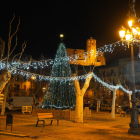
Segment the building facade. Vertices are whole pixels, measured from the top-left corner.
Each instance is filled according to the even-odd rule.
[[[100,67],[98,69],[97,76],[103,81],[111,85],[122,85],[125,89],[130,90],[131,90],[131,84],[132,86],[131,79],[131,58],[123,58],[125,59],[120,59],[116,61],[109,65]],[[98,87],[97,86],[97,82],[95,81],[91,83],[90,86],[92,90],[87,91],[84,97],[84,104],[90,103],[92,104],[96,104],[97,96],[97,89],[98,91],[98,98],[100,98],[101,102],[101,104],[109,104],[111,107],[112,101],[113,92],[106,87],[102,86],[100,83]],[[129,94],[120,89],[119,88],[116,92],[116,106],[130,106],[129,98]],[[135,60],[134,64],[135,76],[135,87],[136,89],[140,89],[140,61],[139,57],[135,57],[134,60]],[[140,100],[140,92],[137,92],[136,95],[137,99]]]

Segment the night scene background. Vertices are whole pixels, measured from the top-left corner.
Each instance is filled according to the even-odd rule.
[[[30,54],[35,59],[39,59],[41,53],[47,58],[54,58],[56,53],[57,48],[60,41],[59,35],[64,33],[64,42],[67,48],[78,49],[86,49],[86,40],[92,37],[97,40],[97,48],[104,46],[102,45],[113,43],[120,40],[119,35],[119,30],[123,24],[126,28],[128,19],[127,15],[129,8],[128,4],[130,0],[72,0],[68,1],[60,0],[53,0],[49,1],[40,1],[36,2],[22,1],[7,1],[1,2],[0,14],[1,19],[0,26],[0,37],[5,41],[7,46],[8,39],[9,23],[13,16],[14,12],[16,17],[12,25],[12,31],[15,31],[18,21],[19,15],[21,22],[19,27],[18,36],[18,46],[14,52],[15,53],[19,53],[21,50],[21,45],[24,41],[27,41],[27,46],[24,53]],[[121,47],[117,47],[113,54],[105,54],[107,60],[111,59],[115,59],[123,57],[130,57],[130,49],[125,50]],[[135,11],[136,9],[136,16],[140,18],[140,1],[136,0]],[[135,55],[139,54],[138,53],[138,46],[135,50]],[[14,45],[15,41],[13,38],[13,42],[12,48]]]

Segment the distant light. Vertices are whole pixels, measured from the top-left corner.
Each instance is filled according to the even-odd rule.
[[[132,24],[132,20],[131,20],[127,22],[129,23],[128,24],[131,29]]]
[[[134,33],[135,35],[139,33],[138,32],[135,28],[132,28],[133,35]]]
[[[119,32],[120,38],[122,38],[123,39],[125,35],[125,28],[122,26],[120,31]]]
[[[63,38],[65,36],[62,34],[60,34],[60,38]]]
[[[42,91],[45,92],[46,90],[45,86],[44,88],[43,86]]]
[[[119,34],[121,38],[124,38],[125,34],[125,30],[121,30],[120,32],[119,30]]]
[[[30,78],[33,80],[36,78],[33,76]]]
[[[131,41],[131,32],[130,34],[129,30],[127,30],[127,34],[125,36],[127,41]]]

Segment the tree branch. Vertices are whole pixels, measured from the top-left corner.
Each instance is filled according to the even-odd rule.
[[[8,62],[10,50],[11,46],[11,42],[13,37],[17,32],[19,28],[20,22],[20,16],[19,19],[19,23],[18,23],[16,31],[11,35],[11,25],[14,19],[15,19],[15,15],[14,13],[12,20],[10,22],[9,28],[9,32],[8,45],[7,58],[7,60],[6,64],[7,62],[6,66],[6,70],[8,70]],[[17,41],[17,36],[16,39]]]
[[[15,49],[17,45],[17,35],[16,38],[16,43],[12,51],[10,52],[9,56],[10,58],[10,56],[13,52]],[[6,57],[2,59],[1,58],[0,62],[6,59],[8,57]]]
[[[86,79],[85,83],[82,89],[82,91],[83,97],[86,91],[89,86],[90,81],[93,76],[92,74],[91,74],[87,76]]]
[[[22,45],[22,50],[20,54],[20,56],[18,60],[18,62],[15,67],[14,66],[10,72],[11,74],[12,71],[16,69],[17,65],[18,65],[20,60],[25,48],[26,48],[26,43],[28,43],[24,41],[24,43]]]

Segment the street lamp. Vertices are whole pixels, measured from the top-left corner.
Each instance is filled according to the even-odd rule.
[[[33,80],[35,80],[35,77],[33,75],[31,78],[31,91],[33,95]]]
[[[138,18],[136,18],[136,13],[134,9],[135,5],[135,0],[131,0],[131,3],[129,3],[129,7],[130,7],[129,11],[128,16],[130,20],[128,21],[129,29],[126,30],[123,26],[119,33],[120,35],[120,39],[121,37],[122,43],[124,41],[128,42],[127,43],[129,49],[129,45],[131,45],[131,66],[132,82],[132,90],[131,88],[132,92],[131,99],[132,104],[131,113],[131,121],[129,125],[130,127],[128,131],[129,134],[135,134],[140,135],[140,126],[138,120],[138,110],[136,106],[136,101],[137,103],[136,99],[135,86],[135,81],[134,64],[134,57],[133,46],[133,42],[140,42],[140,27],[138,26],[139,22]]]
[[[43,93],[47,90],[46,89],[44,86],[42,89]]]
[[[60,34],[61,41],[62,43],[64,35],[62,34]]]

